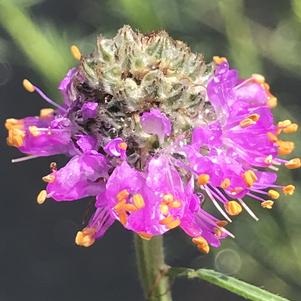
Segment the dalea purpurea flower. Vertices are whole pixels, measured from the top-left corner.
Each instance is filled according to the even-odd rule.
[[[164,31],[145,35],[133,31],[129,26],[124,26],[113,39],[98,37],[96,50],[91,55],[82,55],[76,46],[71,47],[72,52],[79,61],[78,66],[70,70],[59,86],[63,100],[63,104],[58,104],[47,97],[41,89],[26,80],[22,83],[27,91],[37,93],[53,107],[41,110],[40,115],[17,120],[7,118],[8,143],[29,156],[13,160],[17,162],[35,157],[65,154],[71,158],[65,166],[58,168],[55,163],[51,163],[51,172],[43,178],[47,185],[38,195],[37,200],[40,205],[49,197],[57,201],[72,201],[87,197],[95,197],[95,211],[85,228],[78,232],[75,239],[76,244],[87,247],[93,244],[117,220],[126,228],[147,239],[179,227],[189,235],[200,250],[208,254],[210,246],[218,247],[222,239],[233,235],[225,228],[232,218],[245,210],[257,221],[256,214],[248,207],[247,202],[257,201],[263,208],[271,209],[280,194],[293,195],[295,187],[289,184],[277,184],[277,172],[283,166],[291,169],[301,167],[300,158],[282,159],[281,155],[289,155],[294,149],[294,142],[282,140],[279,135],[297,132],[298,125],[286,119],[275,125],[271,109],[277,105],[277,99],[271,94],[269,86],[261,75],[255,74],[246,79],[241,79],[236,69],[231,69],[226,58],[214,57],[212,63],[206,64],[202,55],[193,53],[183,42],[174,40]],[[215,218],[203,209],[204,200],[210,200],[217,209]]]

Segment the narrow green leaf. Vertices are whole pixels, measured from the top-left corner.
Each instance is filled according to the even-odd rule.
[[[249,300],[256,301],[289,301],[288,299],[278,296],[260,288],[237,279],[215,271],[207,269],[203,269],[195,270],[183,268],[171,268],[169,274],[172,277],[186,277],[190,279],[194,279],[196,278],[204,280],[215,285],[223,288]]]

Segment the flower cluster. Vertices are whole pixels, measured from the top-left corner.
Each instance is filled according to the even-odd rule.
[[[289,155],[294,149],[294,142],[280,140],[279,135],[297,131],[298,125],[287,120],[274,124],[271,109],[277,105],[277,99],[269,92],[269,86],[261,75],[256,74],[247,79],[240,79],[237,71],[230,68],[226,58],[214,57],[213,62],[206,66],[200,57],[191,53],[182,42],[174,41],[164,33],[144,36],[125,26],[113,40],[99,39],[97,54],[83,57],[76,46],[72,47],[73,54],[80,60],[79,66],[70,70],[59,86],[64,102],[61,106],[52,101],[37,87],[27,80],[22,83],[29,92],[37,92],[56,109],[42,109],[39,116],[20,119],[7,119],[8,143],[30,156],[13,161],[21,161],[28,158],[58,154],[65,154],[72,158],[65,166],[58,169],[55,163],[51,163],[51,172],[42,179],[48,184],[38,195],[37,200],[40,205],[49,197],[57,201],[71,201],[94,196],[96,209],[87,226],[76,234],[75,243],[85,247],[91,246],[117,220],[127,229],[147,240],[177,227],[183,229],[202,252],[208,253],[210,246],[219,247],[221,239],[232,235],[225,227],[231,218],[246,210],[254,219],[258,219],[243,199],[249,197],[259,202],[263,208],[271,209],[275,200],[279,198],[280,192],[291,196],[296,188],[292,185],[276,185],[278,166],[283,165],[290,169],[301,167],[300,159],[282,160],[278,155]],[[205,198],[210,199],[223,218],[215,218],[202,208]],[[159,44],[163,44],[158,58]]]

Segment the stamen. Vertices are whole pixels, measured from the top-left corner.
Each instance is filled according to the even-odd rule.
[[[241,128],[245,128],[250,126],[256,124],[256,122],[249,118],[245,118],[247,119],[242,119],[244,120],[240,121],[240,126]]]
[[[51,162],[50,165],[50,169],[52,172],[57,171],[57,163],[55,162]]]
[[[42,180],[47,183],[53,183],[55,180],[55,176],[53,174],[49,174],[49,175],[43,177]]]
[[[119,211],[118,214],[119,219],[122,225],[126,225],[127,221],[127,215],[125,211]]]
[[[16,147],[21,147],[23,144],[25,136],[25,132],[23,130],[16,128],[11,128],[8,133],[7,142],[8,145]]]
[[[272,109],[276,107],[278,102],[278,100],[275,96],[271,96],[270,98],[269,96],[267,103],[268,107]]]
[[[17,128],[22,129],[23,127],[23,122],[19,120],[13,118],[9,118],[7,120],[6,118],[5,124],[5,128],[8,130],[12,130],[10,129]]]
[[[261,84],[265,83],[265,79],[263,75],[259,74],[252,74],[252,78],[254,78],[257,82]]]
[[[145,205],[144,199],[141,194],[134,194],[133,196],[133,200],[134,204],[138,210],[139,209],[140,209],[144,207]]]
[[[169,207],[172,208],[180,208],[182,205],[181,201],[177,200],[174,201],[168,204]]]
[[[54,113],[54,110],[51,108],[44,108],[40,110],[40,117],[42,118],[46,118],[50,116]]]
[[[118,147],[122,150],[126,150],[127,148],[127,144],[124,142],[122,142],[118,144]]]
[[[124,207],[126,203],[126,202],[125,198],[124,200],[118,202],[114,207],[114,208],[117,212],[122,211],[124,211]]]
[[[32,134],[32,136],[36,137],[40,135],[39,129],[35,126],[29,126],[28,129],[31,134]]]
[[[268,196],[273,199],[278,199],[280,196],[279,192],[278,192],[275,190],[269,190],[268,192]]]
[[[213,56],[213,60],[215,64],[219,64],[218,65],[223,63],[228,61],[227,60],[225,57],[215,56]]]
[[[208,254],[210,250],[209,244],[208,243],[206,239],[201,236],[200,237],[196,237],[192,239],[192,242],[197,246],[200,251],[206,254]]]
[[[166,201],[164,202],[169,203],[173,201],[174,199],[173,195],[171,194],[165,194],[163,197],[163,201]]]
[[[152,235],[144,232],[140,232],[138,233],[137,233],[142,239],[149,240],[153,237]]]
[[[173,229],[179,226],[181,222],[179,219],[177,219],[173,221],[166,225],[167,228],[169,229]]]
[[[169,209],[168,205],[167,205],[163,203],[161,203],[160,206],[160,212],[164,215],[168,215],[169,213]]]
[[[295,186],[290,184],[291,185],[289,185],[282,187],[282,190],[285,195],[290,195],[290,196],[294,194],[295,188]]]
[[[199,185],[202,186],[200,185],[204,185],[208,184],[209,180],[210,180],[210,176],[207,174],[201,174],[199,175],[197,180]]]
[[[267,200],[261,203],[261,205],[262,207],[268,209],[272,209],[274,202],[271,200]]]
[[[273,157],[274,156],[270,155],[265,158],[264,163],[271,165],[269,164],[272,164],[273,158]]]
[[[281,155],[287,155],[293,152],[295,146],[294,142],[290,141],[285,141],[279,140],[277,141],[278,149],[278,154]]]
[[[292,159],[285,163],[285,166],[289,169],[293,169],[300,168],[301,164],[301,162],[300,158],[296,158]]]
[[[94,228],[92,228],[86,227],[88,228],[84,228],[82,231],[78,231],[75,239],[75,243],[79,246],[85,247],[89,247],[94,244],[96,231]]]
[[[127,199],[129,196],[129,191],[126,189],[122,190],[116,195],[116,198],[118,202],[122,202],[122,201]]]
[[[279,121],[277,125],[279,126],[277,127],[284,128],[290,126],[292,124],[291,120],[285,120],[283,121]]]
[[[285,134],[288,134],[297,132],[298,128],[298,124],[294,123],[292,123],[292,124],[284,128],[283,131]]]
[[[277,136],[274,134],[270,132],[267,133],[268,139],[272,142],[277,142],[278,140]]]
[[[247,171],[243,174],[243,178],[247,186],[249,187],[253,186],[254,182],[258,180],[257,179],[256,175],[253,170],[249,170]]]
[[[220,185],[221,188],[223,189],[227,189],[231,184],[231,183],[230,179],[226,178],[225,178]]]
[[[47,191],[45,190],[41,190],[38,195],[37,198],[37,203],[40,205],[44,203],[48,196]]]
[[[138,209],[135,205],[131,204],[124,204],[123,208],[125,209],[123,210],[130,212],[134,212],[138,210],[139,208]]]
[[[260,119],[260,115],[255,113],[256,114],[250,114],[252,115],[248,116],[248,119],[250,119],[255,122],[256,122]]]
[[[66,111],[63,107],[59,105],[48,97],[43,91],[36,86],[35,86],[26,79],[24,80],[23,81],[23,85],[26,90],[30,92],[35,92],[35,91],[46,101],[52,105],[56,107],[61,110]]]
[[[70,48],[70,50],[74,58],[79,61],[81,58],[81,53],[79,49],[76,45],[72,45]]]
[[[233,200],[234,201],[230,201],[225,204],[224,205],[225,209],[228,214],[232,216],[236,216],[240,214],[242,212],[242,208],[240,204],[237,202]]]
[[[172,217],[171,215],[167,217],[159,221],[161,222],[158,222],[162,225],[166,225],[172,223],[170,222],[174,221],[173,215]]]
[[[242,199],[238,199],[238,200],[246,211],[248,212],[251,217],[257,221],[259,220],[252,210],[250,209]]]
[[[29,80],[25,79],[24,79],[22,83],[24,88],[29,92],[32,93],[35,91],[35,87]]]

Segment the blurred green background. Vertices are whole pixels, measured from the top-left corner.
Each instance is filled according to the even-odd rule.
[[[243,76],[258,73],[264,74],[279,102],[274,113],[278,119],[291,119],[300,123],[301,106],[299,102],[301,73],[301,0],[295,0],[139,0],[43,0],[0,0],[0,76],[1,122],[10,116],[19,117],[36,114],[43,104],[36,96],[26,94],[20,84],[23,77],[28,77],[54,97],[59,97],[55,87],[70,67],[76,64],[69,51],[70,44],[77,44],[83,53],[93,51],[97,33],[113,36],[122,25],[129,24],[143,32],[164,29],[173,37],[187,42],[195,52],[203,52],[208,62],[214,55],[227,56],[232,67],[238,68]],[[117,225],[91,249],[83,250],[74,246],[73,239],[77,230],[82,227],[83,213],[90,200],[74,204],[56,204],[50,201],[41,208],[34,203],[35,194],[43,187],[39,177],[47,174],[47,168],[52,159],[46,158],[11,166],[9,160],[20,155],[5,145],[5,132],[2,128],[1,182],[2,186],[1,210],[0,271],[0,300],[38,300],[73,301],[89,299],[96,300],[143,300],[136,275],[134,257],[130,234]],[[165,236],[167,261],[170,265],[212,268],[265,288],[293,300],[301,300],[301,239],[300,172],[281,169],[280,182],[285,184],[294,183],[298,189],[293,197],[278,200],[272,211],[261,209],[259,204],[249,201],[250,206],[261,219],[256,223],[246,213],[239,216],[229,228],[236,235],[236,239],[226,239],[220,249],[215,249],[208,255],[201,255],[182,232],[173,231]],[[243,300],[214,286],[195,281],[191,283],[181,280],[173,284],[174,300]],[[301,155],[300,133],[291,137],[296,143],[296,157]],[[65,159],[55,158],[60,162]]]

